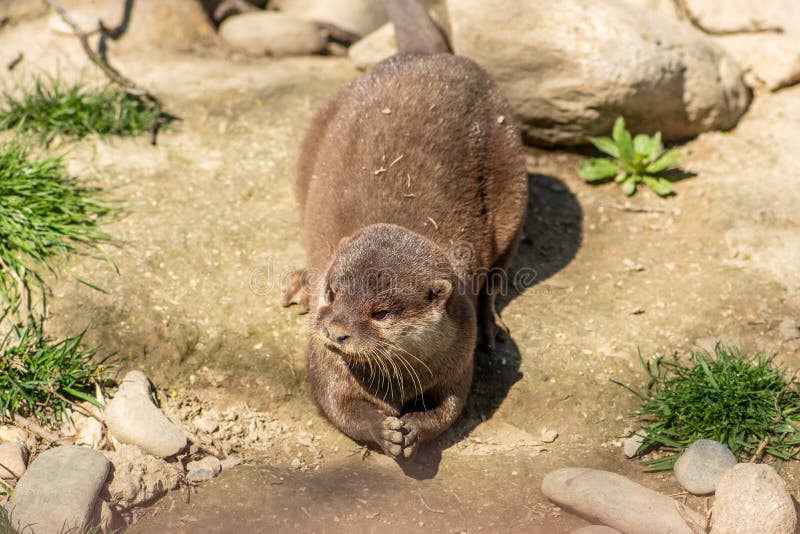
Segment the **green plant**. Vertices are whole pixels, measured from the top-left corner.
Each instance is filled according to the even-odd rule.
[[[702,438],[717,440],[724,444],[741,460],[761,460],[763,455],[774,458],[778,470],[783,461],[796,457],[800,451],[800,428],[796,419],[800,410],[799,384],[794,375],[789,376],[787,368],[775,366],[772,359],[760,353],[748,358],[742,355],[739,349],[718,344],[713,355],[702,351],[693,351],[690,363],[682,362],[675,353],[668,357],[657,357],[645,363],[639,351],[639,358],[649,377],[649,382],[641,393],[612,378],[613,382],[626,388],[642,400],[642,405],[635,413],[642,425],[639,434],[644,437],[639,454],[657,447],[672,454],[645,463],[647,472],[671,469],[680,452],[693,442]]]
[[[106,367],[103,362],[94,361],[97,348],[81,348],[83,333],[53,343],[47,339],[39,322],[31,322],[23,329],[13,329],[0,342],[0,354],[4,355],[0,363],[0,418],[6,418],[17,412],[29,413],[42,421],[61,420],[67,408],[75,401],[86,401],[103,408],[91,394],[96,384],[103,384]]]
[[[54,264],[73,254],[91,254],[103,256],[98,244],[109,241],[109,236],[98,228],[101,221],[115,210],[98,200],[99,190],[85,187],[67,176],[61,156],[31,157],[29,146],[15,140],[0,146],[0,326],[5,318],[12,317],[16,322],[25,321],[32,315],[32,291],[41,294],[42,316],[44,312],[45,295],[42,271],[53,271]]]
[[[679,163],[682,154],[674,150],[664,151],[660,131],[653,136],[638,134],[634,138],[626,128],[623,117],[619,117],[615,122],[611,137],[593,137],[589,139],[597,149],[612,157],[590,159],[583,162],[578,170],[579,175],[588,182],[598,182],[607,181],[613,177],[615,182],[620,183],[625,194],[631,196],[636,192],[638,184],[643,183],[660,196],[666,196],[673,193],[673,182],[660,174]]]
[[[0,109],[0,130],[14,129],[20,132],[32,132],[38,134],[43,142],[49,143],[56,135],[80,138],[89,134],[131,136],[148,130],[161,115],[161,111],[114,85],[110,84],[98,87],[88,86],[83,83],[67,84],[57,77],[36,77],[31,87],[21,87],[15,93],[4,91],[4,103]]]
[[[98,404],[90,394],[95,384],[101,382],[105,366],[93,360],[97,350],[81,348],[82,334],[55,341],[46,338],[42,325],[46,310],[47,285],[42,273],[55,271],[55,267],[72,255],[80,254],[104,257],[99,245],[110,240],[109,235],[99,229],[99,223],[116,211],[98,199],[99,190],[85,187],[66,175],[61,156],[33,157],[29,146],[17,140],[0,145],[0,420],[19,412],[28,413],[45,422],[61,419],[70,404],[82,400]],[[76,277],[81,283],[97,288],[91,283]]]

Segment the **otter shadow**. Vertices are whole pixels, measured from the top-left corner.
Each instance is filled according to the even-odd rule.
[[[544,281],[562,269],[574,259],[581,244],[583,211],[574,195],[564,183],[555,177],[536,173],[528,173],[529,189],[528,210],[518,256],[509,274],[506,290],[499,294],[496,305],[499,312],[530,287]],[[443,451],[466,437],[482,422],[491,418],[504,400],[513,385],[522,378],[520,352],[511,331],[511,339],[498,343],[493,353],[478,349],[475,354],[475,367],[472,388],[462,415],[454,426],[433,442],[420,448],[415,461],[399,463],[406,475],[419,479],[432,478],[437,472]]]

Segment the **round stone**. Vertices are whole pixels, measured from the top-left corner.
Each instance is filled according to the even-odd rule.
[[[725,472],[737,464],[737,459],[725,445],[713,440],[703,439],[694,442],[683,453],[675,464],[674,469],[675,476],[681,486],[692,494],[701,495],[709,494],[714,492],[718,482]]]

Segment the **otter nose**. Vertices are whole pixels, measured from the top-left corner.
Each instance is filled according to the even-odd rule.
[[[327,336],[330,340],[338,343],[342,343],[351,337],[344,327],[338,324],[332,323],[328,327],[326,332]]]

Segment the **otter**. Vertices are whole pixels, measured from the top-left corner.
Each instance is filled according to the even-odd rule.
[[[515,256],[526,212],[528,189],[520,137],[511,108],[490,76],[473,61],[447,53],[447,45],[423,8],[412,0],[387,0],[385,4],[396,29],[399,52],[337,90],[315,113],[300,145],[295,186],[309,265],[290,274],[284,282],[282,305],[298,304],[300,313],[312,311],[312,334],[308,346],[308,378],[315,403],[330,422],[353,440],[377,447],[395,459],[412,458],[420,444],[432,440],[450,427],[461,413],[472,382],[474,352],[477,342],[493,348],[495,337],[505,337],[509,331],[495,309],[495,295],[500,288],[497,275],[506,272]]]

